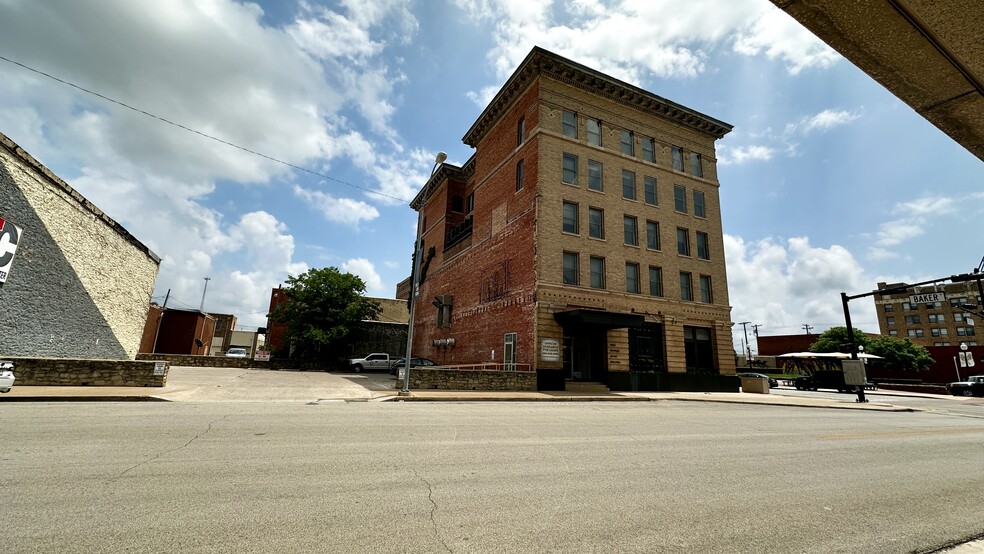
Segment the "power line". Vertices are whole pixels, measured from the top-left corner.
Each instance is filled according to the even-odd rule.
[[[127,104],[60,78],[0,55],[0,59],[84,92],[133,111],[206,138],[286,166],[304,172],[333,181],[337,183],[409,204],[409,200],[350,183],[279,159],[239,145],[192,128]]]

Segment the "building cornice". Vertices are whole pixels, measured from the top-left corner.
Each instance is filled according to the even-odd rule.
[[[475,148],[485,135],[508,110],[516,99],[536,78],[547,77],[619,103],[674,122],[718,139],[732,130],[731,125],[594,70],[538,47],[535,47],[510,77],[462,139],[465,144]]]
[[[444,181],[452,179],[462,181],[466,181],[474,174],[475,168],[475,157],[474,155],[462,166],[457,166],[443,162],[427,181],[427,182],[410,203],[410,207],[419,211],[433,193]]]

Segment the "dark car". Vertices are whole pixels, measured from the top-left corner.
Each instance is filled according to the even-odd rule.
[[[756,373],[745,372],[743,373],[738,373],[738,377],[762,378],[767,379],[769,383],[770,388],[778,387],[778,381],[775,379],[764,374]]]
[[[844,373],[841,371],[820,371],[811,375],[796,377],[795,384],[796,389],[801,390],[809,390],[816,391],[822,388],[827,389],[834,389],[841,393],[848,392],[857,392],[857,387],[853,385],[847,385],[844,380]]]
[[[430,359],[424,358],[413,357],[410,364],[411,368],[416,367],[436,366],[438,364]],[[406,358],[400,358],[392,362],[390,370],[390,374],[394,376],[398,375],[399,369],[401,367],[405,367],[406,363]]]

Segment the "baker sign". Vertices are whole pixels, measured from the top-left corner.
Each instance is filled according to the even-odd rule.
[[[7,279],[12,263],[18,242],[22,234],[22,229],[5,220],[0,217],[0,284],[4,283]]]

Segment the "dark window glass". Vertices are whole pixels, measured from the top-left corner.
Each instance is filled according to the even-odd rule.
[[[630,293],[641,293],[640,284],[639,265],[634,263],[626,263],[626,291]]]
[[[690,155],[691,167],[691,171],[692,175],[699,177],[703,177],[701,158],[700,154],[695,153],[691,152]]]
[[[697,232],[696,235],[697,257],[703,260],[709,260],[709,255],[708,234],[701,232]]]
[[[634,136],[632,131],[622,130],[620,136],[620,145],[622,153],[630,156],[634,156]]]
[[[646,225],[647,227],[647,248],[654,250],[659,250],[660,248],[659,226],[658,222],[651,221],[647,221]]]
[[[642,145],[642,156],[644,161],[651,162],[655,162],[654,147],[654,142],[652,138],[648,137],[642,137],[641,141]]]
[[[598,289],[605,289],[605,262],[604,258],[594,257],[590,257],[590,287]]]
[[[662,271],[660,267],[650,266],[649,269],[649,294],[653,296],[663,297],[662,278]]]
[[[521,117],[518,122],[517,127],[517,146],[521,145],[525,139],[525,118]]]
[[[601,124],[599,120],[589,118],[587,121],[587,133],[588,143],[597,146],[602,146],[601,131]]]
[[[672,158],[672,164],[674,169],[678,171],[684,171],[683,158],[683,148],[676,146],[672,146],[671,150]]]
[[[564,183],[576,185],[578,184],[578,157],[572,154],[564,153],[563,156],[563,174],[562,178]]]
[[[656,180],[654,177],[646,176],[644,179],[644,188],[645,204],[658,205],[658,197],[657,193]]]
[[[624,243],[627,245],[638,246],[638,235],[637,218],[630,216],[624,216],[623,220],[624,234]]]
[[[604,213],[602,209],[594,208],[589,208],[589,235],[591,238],[604,239]]]
[[[517,164],[516,169],[516,191],[522,190],[524,185],[524,160],[520,160]]]
[[[693,301],[692,276],[690,272],[680,272],[680,280],[681,300],[688,301]]]
[[[701,302],[706,303],[712,303],[712,297],[711,276],[702,275],[699,277],[700,289],[700,296]]]
[[[577,138],[577,117],[574,112],[564,111],[563,114],[563,134],[567,137]]]
[[[694,215],[698,217],[706,217],[705,206],[705,197],[703,192],[694,190],[693,193]]]
[[[564,202],[563,205],[563,232],[577,234],[578,232],[578,205],[574,203]]]
[[[600,162],[589,160],[588,162],[589,180],[588,187],[590,190],[603,191],[603,166]]]
[[[687,203],[685,187],[678,185],[674,185],[674,203],[676,211],[682,213],[687,213],[688,209],[687,207]]]
[[[563,280],[564,284],[574,285],[578,284],[579,271],[578,270],[578,254],[570,252],[563,252]]]
[[[622,173],[623,198],[635,200],[636,198],[636,173],[627,170],[623,170]]]
[[[686,256],[690,256],[689,233],[688,229],[681,228],[677,228],[678,254]]]

